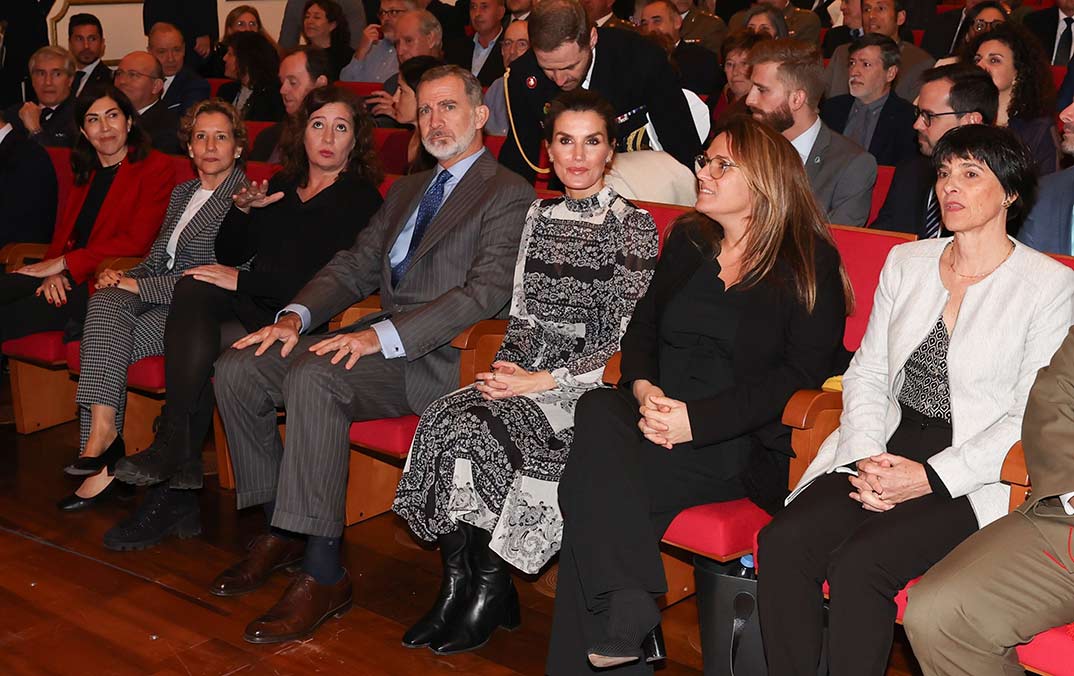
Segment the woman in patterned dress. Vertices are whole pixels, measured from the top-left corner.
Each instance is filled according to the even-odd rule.
[[[556,489],[572,441],[574,406],[583,393],[601,386],[604,365],[615,352],[637,301],[644,293],[655,267],[658,235],[652,218],[604,185],[604,173],[614,154],[615,114],[608,103],[595,94],[580,90],[565,94],[551,104],[545,126],[552,164],[567,193],[564,197],[536,201],[529,210],[516,266],[509,324],[491,372],[478,374],[478,382],[435,401],[422,415],[393,507],[420,539],[439,543],[443,565],[442,589],[432,609],[403,636],[404,646],[428,646],[440,654],[466,651],[483,645],[496,627],[518,625],[518,599],[510,578],[509,566],[534,574],[558,551],[562,525]]]

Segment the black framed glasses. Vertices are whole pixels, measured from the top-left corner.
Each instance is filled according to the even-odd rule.
[[[383,17],[395,17],[400,15],[404,13],[409,10],[401,9],[381,9],[378,14]]]
[[[931,127],[932,124],[935,118],[946,116],[959,116],[967,114],[973,111],[955,111],[939,113],[935,113],[923,110],[915,106],[914,109],[914,114],[915,120],[919,118],[923,120],[925,127]]]
[[[710,165],[714,165],[709,171],[710,176],[714,179],[720,179],[726,174],[727,170],[734,167],[738,167],[738,165],[725,158],[718,157],[712,158],[702,153],[694,157],[695,163],[699,171]]]
[[[991,21],[987,21],[982,19],[975,19],[972,25],[974,32],[979,33],[990,31],[993,27],[1006,22],[1006,19],[1000,19]]]

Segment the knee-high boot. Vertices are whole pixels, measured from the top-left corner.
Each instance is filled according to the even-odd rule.
[[[406,647],[414,648],[428,646],[442,635],[451,621],[466,605],[470,597],[471,581],[471,569],[467,544],[469,530],[460,526],[456,531],[437,537],[442,564],[442,578],[439,594],[431,609],[403,635],[402,644]]]

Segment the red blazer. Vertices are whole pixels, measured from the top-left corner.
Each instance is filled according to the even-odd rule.
[[[146,158],[138,162],[125,161],[118,171],[98,214],[86,246],[75,250],[75,223],[88,193],[91,182],[73,187],[63,212],[57,223],[46,258],[65,256],[69,272],[76,283],[82,283],[93,276],[98,265],[106,258],[118,256],[144,256],[155,239],[163,222],[171,192],[175,186],[174,166],[170,157],[152,150]]]

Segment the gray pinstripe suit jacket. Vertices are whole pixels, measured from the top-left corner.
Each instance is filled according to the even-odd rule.
[[[461,331],[475,322],[502,314],[510,299],[514,266],[527,210],[536,192],[525,180],[500,165],[486,151],[464,176],[432,220],[413,257],[412,265],[398,287],[392,287],[389,254],[391,247],[432,180],[435,169],[399,179],[392,186],[382,207],[359,235],[353,247],[338,253],[292,300],[310,309],[312,327],[321,325],[338,312],[379,290],[383,312],[342,330],[353,331],[390,316],[405,348],[407,401],[414,411],[421,411],[434,400],[458,386],[458,353],[448,344]]]
[[[172,269],[167,268],[168,259],[167,244],[185,208],[194,194],[200,188],[200,179],[195,179],[182,183],[173,190],[163,225],[146,258],[138,265],[125,274],[138,280],[139,298],[143,301],[162,305],[170,304],[174,287],[184,270],[197,266],[215,263],[215,239],[221,223],[233,203],[232,197],[246,179],[243,170],[237,165],[231,173],[215,190],[212,196],[198,211],[179,236],[175,253],[176,259]]]

